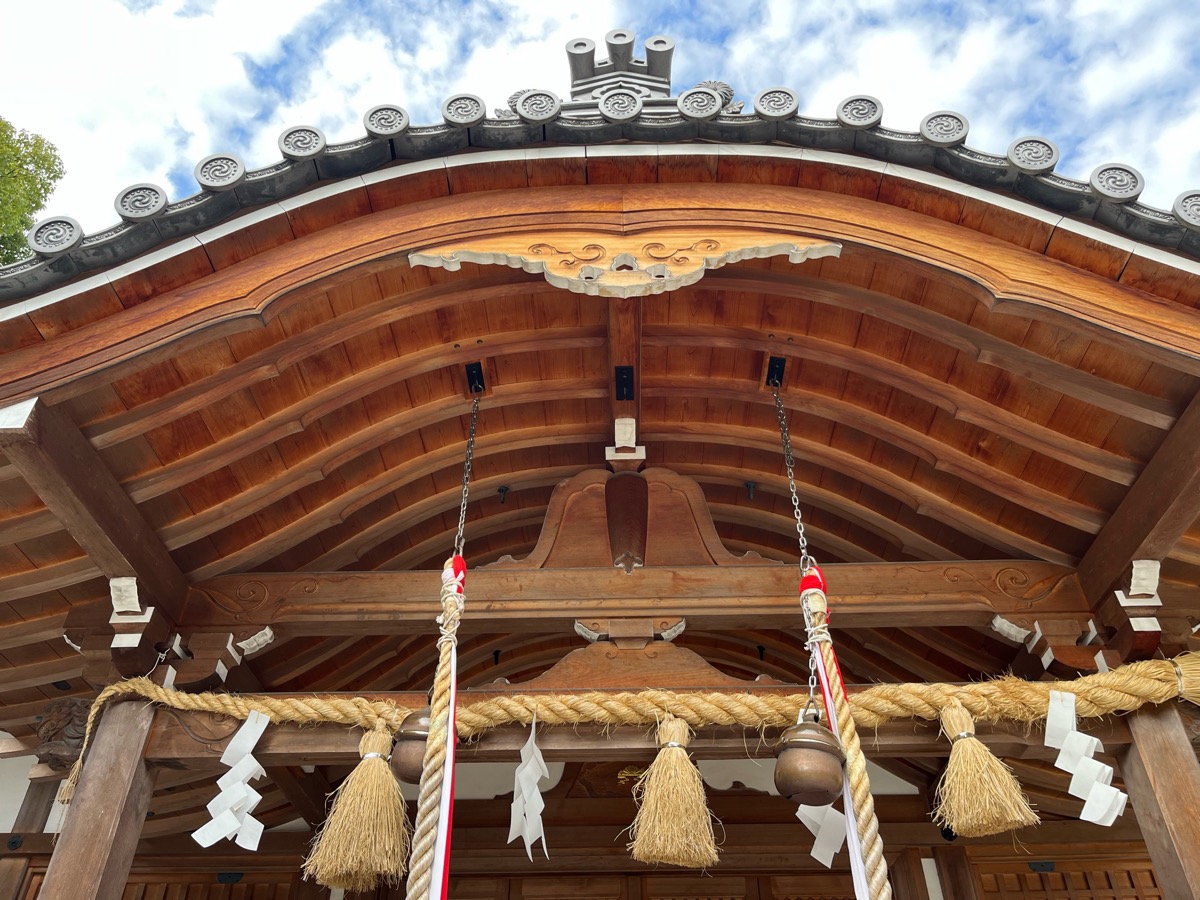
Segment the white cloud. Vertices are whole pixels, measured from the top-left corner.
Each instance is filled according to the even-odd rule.
[[[634,28],[640,42],[656,31],[676,38],[675,85],[682,89],[708,77],[728,80],[746,101],[763,88],[781,83],[798,90],[804,114],[831,117],[838,101],[851,93],[870,93],[883,100],[886,126],[913,131],[927,112],[951,107],[971,119],[971,146],[1001,153],[1018,134],[1041,133],[1065,150],[1059,172],[1083,179],[1100,162],[1121,161],[1137,166],[1148,179],[1144,200],[1166,208],[1182,189],[1200,187],[1200,157],[1194,148],[1200,130],[1200,18],[1165,0],[1029,0],[1017,3],[857,0],[835,3],[753,0],[731,15],[727,3],[612,0],[568,3],[428,0],[393,3],[383,0],[62,0],[49,12],[32,4],[15,4],[5,12],[5,34],[46,38],[7,41],[0,65],[6,84],[31,87],[7,93],[0,115],[57,143],[68,171],[47,211],[74,215],[91,232],[116,221],[111,199],[125,186],[142,180],[168,185],[170,172],[187,174],[200,157],[219,150],[239,151],[253,168],[278,160],[277,134],[291,124],[318,124],[333,142],[362,135],[361,114],[380,102],[400,103],[418,124],[438,121],[440,101],[454,92],[471,91],[495,108],[517,89],[539,86],[567,94],[566,40],[583,35],[594,39],[603,57],[603,34],[619,25]]]

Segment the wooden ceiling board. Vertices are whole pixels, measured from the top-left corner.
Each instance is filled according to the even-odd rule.
[[[26,314],[45,342],[61,335],[106,319],[119,312],[124,308],[121,297],[111,283],[88,289],[71,298],[71,303],[58,303],[32,310]]]

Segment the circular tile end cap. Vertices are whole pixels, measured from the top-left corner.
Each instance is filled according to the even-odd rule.
[[[1186,227],[1193,230],[1200,231],[1200,189],[1182,192],[1174,201],[1172,211],[1177,220]]]
[[[240,157],[231,153],[218,153],[206,157],[197,164],[194,170],[194,175],[199,185],[205,190],[213,192],[220,192],[234,189],[245,180],[247,173],[244,163]]]
[[[82,243],[84,232],[78,221],[66,216],[55,216],[36,223],[29,231],[26,238],[28,246],[39,256],[50,258],[56,257],[74,250]]]
[[[929,114],[922,121],[920,125],[920,134],[923,140],[936,146],[947,147],[958,146],[965,142],[969,128],[969,122],[965,116],[957,112],[946,110],[940,110]]]
[[[883,111],[881,102],[875,97],[863,94],[850,97],[844,100],[839,104],[836,115],[839,122],[845,127],[857,130],[869,129],[879,125],[882,119]]]
[[[1060,150],[1053,141],[1039,136],[1023,136],[1013,141],[1009,146],[1006,153],[1008,160],[1020,171],[1030,175],[1044,174],[1052,171],[1060,160]]]
[[[779,121],[791,118],[797,114],[799,103],[798,97],[795,92],[785,87],[772,87],[764,90],[757,95],[754,100],[754,111],[759,117],[769,121]]]
[[[518,116],[526,123],[538,125],[545,124],[557,119],[561,111],[562,101],[554,92],[543,89],[532,89],[521,92],[515,102],[515,110]]]
[[[168,198],[165,189],[151,183],[139,183],[126,188],[117,195],[114,202],[114,207],[119,216],[126,222],[139,222],[154,218],[164,211],[168,203]]]
[[[464,93],[452,96],[443,103],[441,111],[444,120],[447,124],[460,128],[472,127],[482,122],[486,115],[486,107],[483,100],[476,95]]]
[[[631,90],[623,88],[618,88],[607,93],[600,99],[599,110],[603,118],[612,123],[623,123],[635,120],[641,112],[643,104],[642,99],[638,94]]]
[[[370,136],[377,138],[389,138],[398,136],[404,133],[410,127],[410,117],[404,108],[388,104],[374,106],[363,115],[363,122],[365,129]]]
[[[721,96],[714,90],[702,87],[695,87],[680,94],[677,100],[677,108],[681,115],[686,119],[693,121],[708,121],[718,116],[725,105]]]
[[[1139,196],[1145,185],[1143,176],[1134,167],[1115,163],[1108,163],[1095,167],[1089,178],[1089,183],[1094,191],[1106,199],[1118,203],[1131,202]]]
[[[284,157],[290,160],[304,160],[313,158],[321,154],[326,149],[326,138],[322,131],[314,126],[297,126],[285,130],[278,139],[278,145]]]

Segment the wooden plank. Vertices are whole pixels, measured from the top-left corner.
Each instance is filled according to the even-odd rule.
[[[945,900],[980,900],[981,896],[978,878],[971,864],[966,848],[962,846],[943,846],[934,846],[933,855]]]
[[[796,599],[797,577],[793,568],[776,565],[738,565],[735,578],[721,566],[645,567],[628,574],[614,569],[475,570],[469,573],[462,633],[571,631],[577,618],[684,616],[693,630],[803,627],[803,618]],[[830,588],[830,605],[840,628],[915,627],[929,624],[986,626],[996,614],[1017,619],[1088,615],[1072,569],[1052,563],[1008,560],[979,562],[838,564],[824,567]],[[359,634],[368,626],[373,634],[425,633],[438,612],[436,573],[422,572],[257,573],[212,577],[190,587],[184,617],[197,631],[255,631],[268,624],[282,636]]]
[[[1200,394],[1196,394],[1108,521],[1097,535],[1079,565],[1080,583],[1086,597],[1094,605],[1102,601],[1135,559],[1162,560],[1200,516]]]
[[[1179,712],[1173,703],[1143,709],[1127,717],[1133,740],[1120,757],[1120,769],[1164,895],[1176,900],[1200,897],[1200,819],[1195,815],[1200,806],[1200,767]]]
[[[106,710],[98,728],[72,804],[50,862],[40,896],[41,900],[117,900],[122,896],[152,793],[154,774],[139,751],[144,746],[155,717],[155,709],[141,703],[121,703]]]
[[[136,577],[146,605],[156,606],[170,619],[176,620],[186,592],[185,578],[151,528],[94,449],[62,411],[36,398],[0,410],[0,448],[106,577]]]

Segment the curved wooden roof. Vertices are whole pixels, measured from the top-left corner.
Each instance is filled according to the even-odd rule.
[[[283,206],[267,207],[108,273],[107,283],[32,300],[0,326],[0,407],[38,398],[78,429],[189,582],[231,573],[392,570],[437,568],[453,541],[470,403],[464,365],[480,361],[486,377],[467,520],[467,556],[473,567],[532,550],[556,483],[604,464],[615,415],[634,415],[647,460],[698,481],[726,548],[791,562],[798,556],[772,394],[764,379],[769,357],[786,359],[782,393],[797,459],[796,480],[811,546],[822,563],[1035,559],[1103,573],[1152,537],[1160,544],[1169,610],[1183,628],[1200,584],[1200,495],[1194,470],[1200,423],[1200,270],[1192,261],[929,174],[837,153],[816,157],[752,147],[628,148],[480,153],[393,168],[320,187]],[[8,460],[0,462],[1,728],[27,734],[46,699],[88,691],[81,658],[62,638],[68,612],[108,616],[108,588],[100,568]],[[516,251],[582,234],[601,247],[628,246],[665,228],[741,235],[748,243],[786,238],[840,244],[840,255],[792,263],[782,256],[733,262],[680,289],[620,300],[570,292],[520,268],[464,262],[456,272],[409,264],[410,252],[509,240]],[[432,676],[432,635],[288,636],[248,661],[255,681],[272,690],[422,690]],[[853,628],[837,638],[849,681],[963,679],[1010,666],[1017,646],[985,630],[929,622],[919,627]],[[802,641],[790,631],[686,632],[679,640],[731,674],[803,680]],[[476,635],[462,643],[463,681],[521,680],[543,670],[579,641],[565,634]],[[612,366],[637,365],[635,400],[614,399]]]

